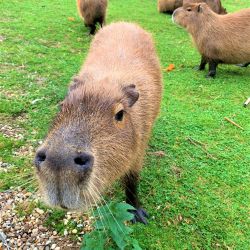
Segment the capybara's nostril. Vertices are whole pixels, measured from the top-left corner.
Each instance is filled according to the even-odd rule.
[[[36,167],[39,167],[40,164],[45,161],[46,157],[46,152],[45,150],[41,150],[37,152],[35,158],[35,163]]]
[[[94,157],[92,155],[85,153],[80,153],[82,154],[78,154],[76,158],[74,160],[75,164],[79,166],[80,168],[84,169],[88,169],[92,166],[94,161]]]

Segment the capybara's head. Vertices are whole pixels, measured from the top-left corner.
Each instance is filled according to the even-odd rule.
[[[131,107],[135,104],[139,97],[138,92],[133,84],[118,84],[106,78],[98,82],[83,82],[82,78],[76,77],[70,86],[70,90],[64,101],[62,102],[61,109],[55,120],[49,133],[43,144],[38,148],[35,158],[35,162],[41,190],[46,202],[50,205],[74,210],[82,208],[85,209],[99,197],[102,190],[107,186],[123,175],[129,169],[132,155],[136,145],[135,134],[133,128],[136,124],[136,118],[131,113]]]
[[[189,3],[191,4],[186,4],[182,7],[180,7],[173,12],[172,18],[173,22],[174,22],[180,26],[181,26],[188,30],[190,28],[189,27],[193,26],[193,27],[198,24],[204,22],[204,12],[207,13],[209,8],[210,12],[211,11],[207,4],[205,3]]]

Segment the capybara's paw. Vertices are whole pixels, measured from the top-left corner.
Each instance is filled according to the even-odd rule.
[[[212,78],[215,79],[215,74],[214,73],[210,73],[204,77],[208,78]]]
[[[242,67],[247,67],[250,63],[245,63],[247,64],[238,64],[235,66]]]
[[[150,218],[150,217],[145,210],[141,207],[140,207],[136,210],[129,210],[129,212],[135,215],[133,219],[133,221],[137,226],[137,222],[140,222],[146,225],[148,224],[145,218],[146,216],[146,218]]]
[[[200,67],[196,67],[193,69],[198,70],[204,70],[205,68],[206,67],[202,67],[198,66]]]

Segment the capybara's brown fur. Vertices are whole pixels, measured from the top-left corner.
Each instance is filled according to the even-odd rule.
[[[220,14],[227,14],[226,8],[223,7],[220,0],[183,0],[183,5],[193,3],[201,3],[205,2],[215,13]]]
[[[250,8],[225,15],[219,15],[214,12],[204,3],[200,4],[197,3],[193,4],[188,4],[175,10],[173,14],[173,21],[184,28],[189,32],[196,47],[203,57],[203,61],[198,69],[204,69],[206,62],[209,61],[209,73],[206,77],[215,77],[216,69],[218,63],[232,64],[239,63],[246,63],[250,62],[250,48],[249,44],[250,38]]]
[[[158,11],[161,13],[171,13],[176,9],[186,4],[193,3],[201,3],[205,2],[215,13],[222,14],[227,14],[227,12],[225,8],[221,5],[221,1],[219,0],[158,0]]]
[[[171,13],[176,9],[182,6],[183,4],[183,0],[158,0],[158,11],[161,13]]]
[[[106,0],[76,0],[78,11],[80,15],[83,19],[85,23],[85,25],[91,28],[90,34],[94,34],[96,28],[96,24],[99,22],[102,28],[103,26],[104,28],[106,21],[106,11],[108,3],[108,1]]]
[[[149,136],[160,106],[162,90],[162,76],[158,58],[155,52],[154,44],[150,35],[138,26],[131,23],[119,22],[110,25],[100,30],[95,37],[84,65],[70,86],[68,95],[62,103],[61,109],[45,141],[37,151],[35,159],[41,190],[48,204],[70,209],[83,209],[88,207],[99,198],[102,191],[116,180],[123,177],[126,188],[127,201],[137,209],[136,213],[137,220],[147,223],[144,217],[149,215],[141,208],[137,194],[137,182]]]

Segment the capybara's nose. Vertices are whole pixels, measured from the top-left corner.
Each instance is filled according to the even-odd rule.
[[[38,168],[41,163],[45,161],[46,157],[46,152],[43,148],[43,150],[39,150],[36,154],[35,159],[35,164],[37,168]]]
[[[94,158],[91,154],[85,153],[81,153],[77,155],[74,159],[74,161],[76,165],[79,169],[80,170],[87,170],[92,166],[94,162]]]

